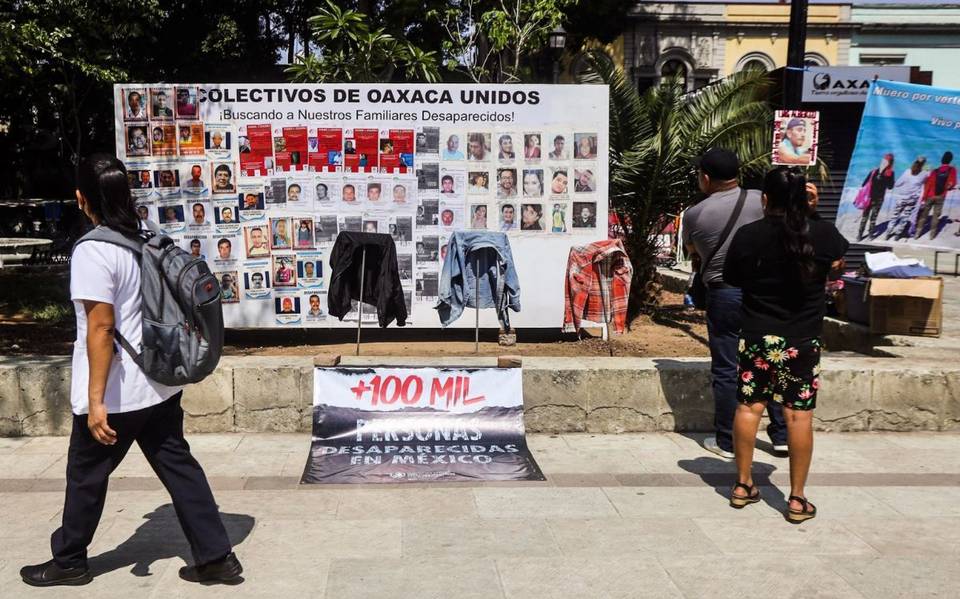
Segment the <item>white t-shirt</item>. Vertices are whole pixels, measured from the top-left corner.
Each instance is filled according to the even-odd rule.
[[[918,199],[921,195],[926,181],[931,172],[924,170],[914,176],[909,167],[896,182],[893,190],[895,194],[905,199]]]
[[[99,241],[85,241],[75,248],[71,262],[70,290],[77,317],[77,339],[75,343],[72,362],[71,401],[74,414],[81,415],[88,413],[88,397],[89,365],[86,346],[87,318],[81,300],[97,301],[112,304],[114,308],[115,326],[134,348],[139,347],[142,337],[141,312],[140,266],[134,254],[125,248]],[[115,341],[115,353],[108,377],[104,400],[108,413],[129,412],[142,409],[161,403],[181,390],[177,387],[169,387],[150,380],[127,352]]]

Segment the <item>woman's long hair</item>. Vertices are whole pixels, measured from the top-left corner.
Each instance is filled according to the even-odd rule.
[[[78,169],[77,187],[86,200],[90,211],[96,216],[101,224],[122,233],[133,235],[140,230],[140,222],[130,190],[125,165],[114,156],[103,153],[96,153],[87,157],[80,162]]]
[[[781,166],[769,171],[764,179],[763,192],[767,198],[767,212],[778,216],[777,220],[782,224],[781,238],[786,255],[802,279],[809,279],[813,274],[815,265],[814,260],[814,250],[809,237],[809,224],[807,219],[809,211],[806,194],[806,178],[798,168]]]

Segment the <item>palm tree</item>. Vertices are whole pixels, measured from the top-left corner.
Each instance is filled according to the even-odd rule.
[[[679,78],[669,79],[641,94],[603,50],[589,52],[586,82],[608,84],[610,91],[610,179],[609,191],[610,207],[625,225],[625,243],[634,267],[630,306],[631,314],[656,306],[659,294],[655,261],[658,252],[657,237],[667,224],[684,208],[695,202],[698,192],[692,160],[710,148],[720,147],[735,151],[741,160],[743,177],[758,174],[770,165],[772,109],[765,99],[770,86],[767,75],[755,72],[739,73],[688,94]]]

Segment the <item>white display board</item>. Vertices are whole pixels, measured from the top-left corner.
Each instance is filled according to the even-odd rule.
[[[138,209],[186,248],[203,257],[220,280],[224,295],[224,316],[227,327],[356,327],[356,311],[341,321],[326,314],[330,251],[339,230],[369,230],[392,234],[397,245],[401,275],[410,314],[408,327],[438,327],[437,286],[447,239],[456,230],[507,231],[520,280],[522,311],[510,318],[514,327],[562,327],[566,262],[570,247],[606,238],[608,203],[608,87],[587,85],[268,84],[141,84],[115,84],[117,156],[125,162]],[[499,326],[494,310],[482,310],[480,324],[485,328]],[[364,321],[376,322],[374,308],[364,307]],[[473,327],[472,314],[452,326]]]

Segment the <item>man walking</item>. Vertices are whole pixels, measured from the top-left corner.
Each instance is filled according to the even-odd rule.
[[[698,171],[698,186],[707,198],[684,212],[682,227],[684,243],[707,288],[706,311],[711,362],[712,388],[715,405],[715,437],[709,437],[703,442],[706,449],[728,459],[734,459],[732,433],[733,421],[737,406],[738,343],[741,326],[741,290],[724,283],[722,274],[727,248],[738,228],[763,217],[760,191],[742,190],[738,184],[739,160],[735,153],[722,149],[711,149],[695,161]],[[767,430],[776,453],[785,453],[787,449],[786,429],[782,408],[776,402],[769,402],[768,411],[771,421]],[[733,227],[726,226],[733,220]]]

